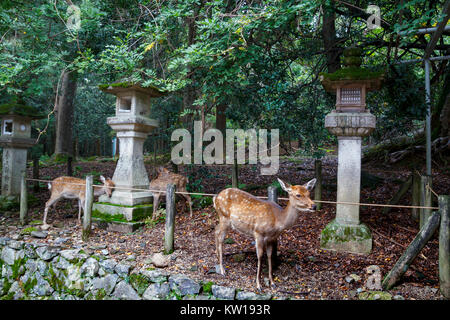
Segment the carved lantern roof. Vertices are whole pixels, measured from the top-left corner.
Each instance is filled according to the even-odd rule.
[[[159,97],[163,96],[167,93],[153,86],[144,87],[140,84],[135,82],[129,81],[124,81],[122,82],[118,82],[109,84],[105,84],[99,85],[99,89],[107,93],[115,94],[115,95],[126,92],[135,91],[142,93],[151,97]]]
[[[10,115],[22,117],[31,119],[32,120],[45,118],[48,115],[41,113],[38,112],[37,108],[30,106],[26,105],[19,101],[12,101],[12,102],[0,105],[0,117],[8,116]]]
[[[384,71],[371,71],[365,68],[361,68],[362,58],[361,59],[362,50],[361,48],[351,47],[344,50],[343,55],[343,67],[335,72],[333,73],[319,73],[320,80],[326,91],[331,92],[336,92],[336,89],[345,85],[358,84],[365,85],[367,91],[378,90],[380,87],[384,77]]]
[[[372,71],[361,67],[362,60],[361,55],[363,51],[359,48],[352,47],[344,50],[343,57],[343,67],[334,73],[320,73],[320,80],[326,91],[336,94],[336,111],[341,112],[366,112],[366,92],[380,89],[384,74],[384,72]]]

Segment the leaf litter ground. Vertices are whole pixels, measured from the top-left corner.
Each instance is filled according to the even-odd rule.
[[[418,223],[411,219],[411,210],[394,208],[383,216],[381,207],[360,207],[360,220],[371,228],[373,239],[373,250],[368,256],[331,252],[320,249],[319,242],[320,231],[335,217],[335,205],[325,203],[320,211],[300,215],[295,225],[280,236],[278,249],[280,263],[274,272],[276,288],[269,288],[267,284],[267,265],[265,255],[263,262],[263,292],[280,298],[287,297],[299,299],[358,299],[358,292],[366,290],[366,282],[369,276],[365,271],[368,266],[377,264],[383,276],[391,269],[418,231]],[[214,229],[218,220],[213,207],[196,208],[192,220],[182,202],[177,197],[177,211],[175,233],[175,251],[171,256],[171,264],[165,269],[169,272],[183,273],[195,279],[255,292],[255,280],[257,260],[253,240],[233,231],[228,232],[224,246],[224,262],[227,272],[225,277],[214,272],[218,262],[215,253]],[[22,230],[33,227],[32,223],[20,228],[17,212],[0,213],[0,236],[20,237],[27,241],[39,241],[50,244],[63,241],[62,247],[82,247],[86,250],[100,254],[103,250],[108,249],[107,257],[126,260],[137,268],[147,265],[151,254],[163,251],[164,223],[150,224],[131,234],[108,232],[95,227],[89,244],[81,242],[81,229],[77,222],[77,201],[63,200],[50,210],[48,220],[53,225],[46,239],[36,239],[20,235]],[[438,261],[438,232],[426,245],[397,286],[389,292],[393,295],[400,295],[407,299],[442,299],[439,290]],[[402,168],[375,167],[372,163],[367,171],[385,180],[373,188],[363,188],[361,192],[361,202],[385,204],[400,187],[399,181],[405,181],[410,173]],[[216,193],[231,184],[231,168],[227,166],[180,166],[180,172],[189,175],[190,182],[201,192]],[[314,176],[314,162],[311,158],[300,161],[281,161],[278,177],[293,184],[303,184]],[[239,178],[243,188],[256,195],[267,196],[267,186],[274,182],[275,176],[261,176],[257,165],[241,167]],[[336,200],[336,174],[337,166],[335,158],[328,158],[323,161],[323,200]],[[75,176],[82,177],[87,174],[101,174],[112,177],[115,167],[115,162],[92,162],[74,162]],[[30,222],[41,220],[45,202],[50,195],[43,183],[41,190],[33,194],[39,201],[29,207]],[[433,189],[439,194],[447,194],[450,186],[450,174],[436,172],[433,182]],[[52,179],[65,174],[65,164],[40,169],[40,178]],[[409,191],[399,204],[410,205],[411,195]],[[345,281],[350,274],[358,275],[360,280]],[[153,165],[147,164],[147,171],[154,177]],[[28,169],[28,177],[32,178],[32,170]],[[287,204],[283,201],[279,201],[283,207]]]

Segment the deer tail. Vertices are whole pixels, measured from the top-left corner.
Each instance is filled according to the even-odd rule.
[[[48,183],[48,189],[51,190],[52,186],[52,184],[50,183]]]
[[[216,196],[214,196],[212,200],[213,200],[213,206],[215,210],[216,208]]]

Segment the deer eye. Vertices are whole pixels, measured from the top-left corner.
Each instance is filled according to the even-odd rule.
[[[300,194],[296,194],[296,196],[300,198],[302,196]]]

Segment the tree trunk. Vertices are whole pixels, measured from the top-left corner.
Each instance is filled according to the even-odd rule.
[[[441,217],[441,221],[439,233],[439,268],[440,290],[443,296],[450,300],[450,215],[449,211],[450,207],[450,196],[446,195],[441,195],[438,200],[439,204]]]
[[[57,111],[56,137],[55,148],[55,156],[63,155],[67,156],[72,155],[73,151],[72,137],[73,125],[74,102],[77,86],[75,75],[68,72],[65,72],[63,76],[61,91],[61,95],[58,100]]]
[[[340,52],[337,46],[336,36],[335,21],[335,13],[334,8],[333,1],[327,1],[323,8],[323,21],[322,34],[327,62],[328,73],[332,73],[340,69]]]
[[[225,164],[226,154],[226,148],[225,150],[226,142],[226,104],[220,104],[216,106],[216,119],[215,128],[219,130],[222,134],[223,138],[223,147],[222,147],[224,151],[223,154],[223,161]]]
[[[421,229],[417,235],[397,262],[391,270],[386,276],[382,283],[383,289],[388,290],[392,288],[399,280],[431,237],[439,226],[440,216],[439,212],[435,211],[430,217]]]

